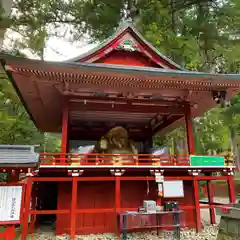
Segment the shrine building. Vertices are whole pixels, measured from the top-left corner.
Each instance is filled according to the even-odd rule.
[[[184,212],[186,226],[201,231],[200,209],[209,208],[211,223],[215,223],[215,206],[211,180],[225,180],[229,185],[229,204],[235,203],[234,180],[233,174],[235,166],[228,166],[222,156],[199,156],[195,155],[192,119],[203,115],[207,111],[231,98],[240,91],[240,75],[232,74],[214,74],[190,71],[178,65],[154,48],[135,28],[131,23],[125,22],[117,30],[115,34],[95,48],[84,54],[64,62],[58,62],[35,60],[2,54],[0,58],[3,66],[29,116],[39,130],[43,132],[61,133],[61,151],[57,153],[40,152],[40,162],[38,167],[25,167],[27,174],[25,180],[26,187],[22,223],[22,240],[40,224],[50,219],[56,224],[56,235],[69,234],[73,240],[76,235],[98,233],[119,233],[118,216],[125,211],[135,211],[142,205],[144,200],[153,200],[162,205],[167,201],[177,201]],[[179,156],[169,152],[155,154],[150,151],[153,147],[153,136],[165,134],[177,127],[185,125],[188,147],[185,153]],[[209,200],[205,205],[200,204],[199,189],[199,181],[207,181]],[[159,184],[167,184],[172,181],[183,184],[182,192],[170,193],[166,188],[159,191]],[[24,167],[18,165],[12,168],[18,175]],[[0,166],[1,171],[8,171],[9,166]],[[83,149],[92,149],[86,153]],[[20,180],[17,174],[16,182]]]

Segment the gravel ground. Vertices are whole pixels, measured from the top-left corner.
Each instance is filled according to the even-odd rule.
[[[215,227],[211,226],[206,226],[204,230],[201,234],[195,234],[197,233],[193,230],[189,230],[181,231],[181,240],[216,240],[218,230],[216,226]],[[129,233],[128,236],[128,240],[147,240],[145,239],[152,240],[173,240],[173,233],[171,232],[162,232],[158,237],[156,231],[151,231],[153,232],[139,233]],[[114,236],[109,234],[110,235],[105,234],[107,235],[98,235],[80,236],[75,238],[78,240],[106,240],[113,239],[111,240],[119,239]],[[57,237],[58,240],[65,240],[70,239],[66,236],[62,237]]]
[[[207,223],[203,223],[204,227],[203,232],[202,232],[198,234],[194,230],[186,229],[181,230],[181,240],[216,240],[217,238],[218,229],[217,225],[215,226],[210,225]],[[171,232],[165,231],[161,233],[160,233],[158,237],[156,231],[151,231],[153,232],[137,233],[129,233],[127,234],[128,238],[128,240],[146,240],[144,239],[153,240],[173,240],[173,233]],[[83,236],[85,235],[80,236],[76,236],[76,240],[115,240],[119,239],[115,236],[111,234],[90,234],[92,235]],[[55,239],[60,240],[70,240],[69,236],[65,235],[54,237],[52,232],[45,232],[41,234],[35,234],[33,237],[34,240],[51,240]]]

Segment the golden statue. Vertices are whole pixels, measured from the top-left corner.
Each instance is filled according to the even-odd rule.
[[[125,156],[120,156],[120,154],[136,154],[138,153],[136,148],[134,142],[129,139],[129,137],[128,133],[126,129],[120,126],[113,128],[106,133],[97,143],[95,147],[94,152],[102,154],[113,154],[109,156],[108,155],[104,156],[108,161],[113,161],[117,164],[126,163],[133,163],[134,161],[134,156],[129,155],[131,156],[123,155]]]

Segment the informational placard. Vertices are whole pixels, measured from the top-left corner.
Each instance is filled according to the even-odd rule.
[[[11,223],[12,222],[16,222],[20,221],[20,216],[22,197],[22,193],[23,189],[22,186],[0,186],[0,223],[3,222],[7,222]]]
[[[183,181],[179,180],[175,181],[164,181],[163,184],[163,195],[165,198],[176,197],[184,197],[184,194]]]
[[[160,175],[161,174],[157,174],[156,173],[155,178],[156,183],[162,183],[164,180],[164,176]]]

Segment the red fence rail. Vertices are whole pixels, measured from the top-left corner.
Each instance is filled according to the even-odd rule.
[[[189,155],[182,155],[178,156],[167,154],[163,155],[163,154],[159,155],[147,154],[86,154],[66,153],[68,154],[60,153],[40,153],[40,165],[75,165],[73,166],[81,165],[92,166],[120,165],[129,166],[127,165],[133,166],[131,165],[150,166],[190,166]]]

